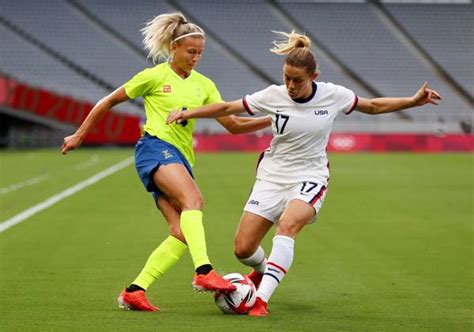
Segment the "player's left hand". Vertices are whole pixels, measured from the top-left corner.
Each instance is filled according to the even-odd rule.
[[[166,124],[168,124],[168,125],[174,122],[178,123],[179,124],[186,119],[184,119],[184,112],[183,112],[179,110],[174,110],[172,111],[171,111],[167,118]]]
[[[423,84],[413,97],[416,106],[421,106],[429,103],[434,105],[438,105],[440,100],[442,99],[441,95],[436,91],[428,87],[428,83],[424,82]]]

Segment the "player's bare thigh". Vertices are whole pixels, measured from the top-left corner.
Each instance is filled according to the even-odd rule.
[[[273,225],[273,223],[266,219],[250,212],[244,211],[241,217],[236,233],[234,241],[234,251],[237,258],[245,258],[251,256],[257,249],[265,235]]]
[[[153,176],[153,180],[157,187],[169,197],[177,202],[181,210],[186,210],[195,209],[202,210],[203,204],[203,199],[200,191],[195,182],[185,167],[180,164],[169,164],[167,165],[160,166]]]
[[[298,234],[304,226],[310,222],[315,216],[315,209],[310,205],[302,200],[298,199],[292,199],[289,203],[282,214],[278,223],[276,231],[276,235],[282,235],[290,237],[295,239]]]

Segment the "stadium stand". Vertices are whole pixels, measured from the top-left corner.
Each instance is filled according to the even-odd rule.
[[[123,45],[110,39],[108,35],[99,29],[90,21],[65,2],[60,0],[47,0],[39,2],[33,2],[26,0],[19,0],[2,7],[2,15],[6,16],[9,21],[24,31],[30,36],[54,52],[67,59],[78,67],[100,79],[105,87],[111,90],[119,85],[142,67],[147,66],[146,62]],[[97,93],[93,89],[89,89],[91,97],[87,99],[95,102]],[[131,112],[137,112],[138,108],[129,104],[126,108]],[[54,71],[49,74],[54,77],[62,75]],[[21,58],[13,58],[8,61],[21,61]],[[41,19],[38,19],[38,13],[41,13]],[[8,73],[14,76],[16,73]]]
[[[465,4],[452,5],[442,4],[386,4],[385,6],[388,10],[403,27],[415,38],[417,43],[426,50],[433,59],[444,67],[451,77],[467,90],[471,98],[474,98],[474,9],[472,4]]]
[[[77,2],[90,12],[95,13],[100,13],[101,20],[109,27],[116,30],[117,34],[123,35],[124,38],[135,46],[138,51],[142,49],[140,29],[145,26],[145,22],[162,13],[176,11],[177,9],[168,4],[160,2],[148,0],[140,1],[140,7],[129,2],[121,1],[121,6],[116,6],[115,2],[103,0],[80,0]],[[228,55],[212,38],[208,38],[205,53],[198,67],[198,71],[211,78],[215,81],[219,88],[224,99],[231,100],[242,97],[242,90],[236,90],[235,81],[240,82],[249,82],[245,87],[248,92],[266,87],[267,82],[256,75],[246,66],[242,64],[233,57]],[[126,21],[123,18],[123,12],[127,13]]]
[[[90,72],[94,73],[113,86],[117,86],[131,77],[134,73],[147,65],[146,61],[130,49],[110,38],[105,32],[93,25],[93,23],[72,7],[62,0],[47,0],[39,2],[34,2],[26,0],[19,0],[13,2],[3,10],[9,15],[9,19],[40,41],[62,54]],[[41,13],[41,19],[38,19],[38,13]]]
[[[136,6],[133,2],[121,1],[118,7],[115,2],[104,0],[80,0],[74,3],[97,20],[100,15],[100,19],[107,29],[113,30],[116,35],[131,45],[146,58],[146,54],[142,49],[142,37],[140,31],[148,20],[162,13],[177,11],[176,8],[166,3],[149,0],[140,1],[140,6]],[[197,69],[198,71],[211,78],[218,86],[224,100],[232,100],[241,98],[244,94],[264,88],[269,82],[257,75],[249,68],[215,41],[212,37],[208,35],[205,53]],[[197,122],[196,130],[210,132],[222,131],[223,129],[216,121],[204,119]],[[127,12],[127,19],[123,18],[123,12]],[[237,82],[246,82],[243,86]]]
[[[429,111],[425,110],[416,110],[409,112],[420,121],[427,121],[433,117],[433,113],[448,120],[457,119],[461,114],[465,115],[472,111],[471,106],[455,91],[439,77],[429,70],[423,59],[419,59],[407,45],[402,42],[397,33],[393,31],[384,19],[382,14],[370,3],[360,3],[339,5],[332,3],[318,3],[317,5],[308,3],[281,3],[282,7],[294,17],[302,21],[310,34],[316,36],[328,48],[336,54],[355,71],[373,85],[382,95],[395,96],[410,95],[425,79],[444,96],[443,106],[439,108],[430,107]]]
[[[39,48],[28,42],[12,31],[0,25],[0,33],[2,37],[2,44],[9,47],[0,47],[0,65],[1,71],[9,74],[22,81],[28,82],[33,85],[51,90],[66,95],[70,95],[87,100],[97,100],[103,96],[108,90],[95,84],[69,67],[53,57],[44,52]],[[20,53],[25,55],[19,59]]]
[[[262,70],[272,83],[279,84],[282,79],[281,74],[282,58],[269,52],[276,35],[271,31],[288,31],[294,28],[290,23],[284,21],[267,2],[246,2],[244,6],[238,2],[226,2],[215,0],[194,1],[178,0],[174,3],[179,4],[179,8],[193,16],[211,31],[219,36],[221,40],[224,40],[249,63]],[[327,77],[331,77],[335,82],[340,82],[351,88],[358,93],[366,93],[365,89],[335,68],[324,56],[320,61],[319,66]],[[243,17],[250,24],[242,24],[236,17]]]
[[[320,80],[343,85],[354,90],[358,95],[371,98],[380,95],[399,96],[412,94],[425,79],[444,96],[442,107],[407,111],[405,116],[394,114],[372,117],[355,112],[349,116],[340,116],[333,127],[336,132],[462,132],[461,121],[472,125],[474,84],[473,69],[472,5],[446,4],[400,4],[358,1],[347,3],[289,0],[263,1],[174,0],[162,1],[142,0],[138,2],[123,0],[48,0],[40,1],[18,0],[12,1],[0,0],[0,30],[2,46],[0,50],[0,72],[32,85],[93,103],[101,97],[129,79],[132,75],[151,64],[142,48],[140,30],[149,19],[164,12],[181,11],[191,20],[203,26],[207,33],[206,52],[197,70],[215,80],[225,100],[233,100],[271,84],[281,84],[282,58],[268,52],[275,35],[270,31],[304,31],[311,37],[321,72]],[[224,130],[214,120],[199,120],[196,129],[202,132],[218,132]],[[142,105],[138,103],[125,103],[118,111],[143,116]],[[467,93],[461,92],[459,86],[465,87]]]
[[[246,60],[249,64],[262,70],[271,83],[280,84],[282,80],[281,76],[282,58],[269,52],[276,35],[271,31],[289,31],[296,28],[293,23],[288,21],[276,8],[263,1],[247,2],[243,5],[238,2],[224,2],[216,0],[193,1],[185,0],[178,0],[174,2],[180,10],[195,17],[210,31],[215,33]],[[369,97],[373,96],[363,86],[347,75],[329,59],[316,51],[318,58],[321,75],[320,80],[343,85],[352,89],[359,95]],[[350,117],[340,116],[335,125],[335,130],[349,131],[354,130],[361,130],[361,124],[368,131],[387,130],[380,124],[387,123],[393,124],[397,122],[400,127],[400,119],[395,115],[386,115],[383,119],[372,117],[368,117],[362,114],[354,113]],[[234,17],[244,17],[250,24],[243,24]]]

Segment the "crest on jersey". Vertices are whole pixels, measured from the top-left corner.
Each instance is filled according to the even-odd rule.
[[[162,154],[165,159],[169,159],[173,157],[173,155],[166,149],[167,150],[163,150],[162,153]]]
[[[163,92],[166,93],[171,93],[172,91],[171,85],[163,85]]]
[[[196,90],[196,97],[200,98],[202,96],[201,89],[202,88],[197,87]]]

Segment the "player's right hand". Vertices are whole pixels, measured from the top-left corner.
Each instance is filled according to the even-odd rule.
[[[64,138],[64,141],[61,148],[61,153],[64,155],[66,155],[68,151],[73,150],[77,148],[81,145],[82,141],[82,139],[78,136],[74,134]]]

